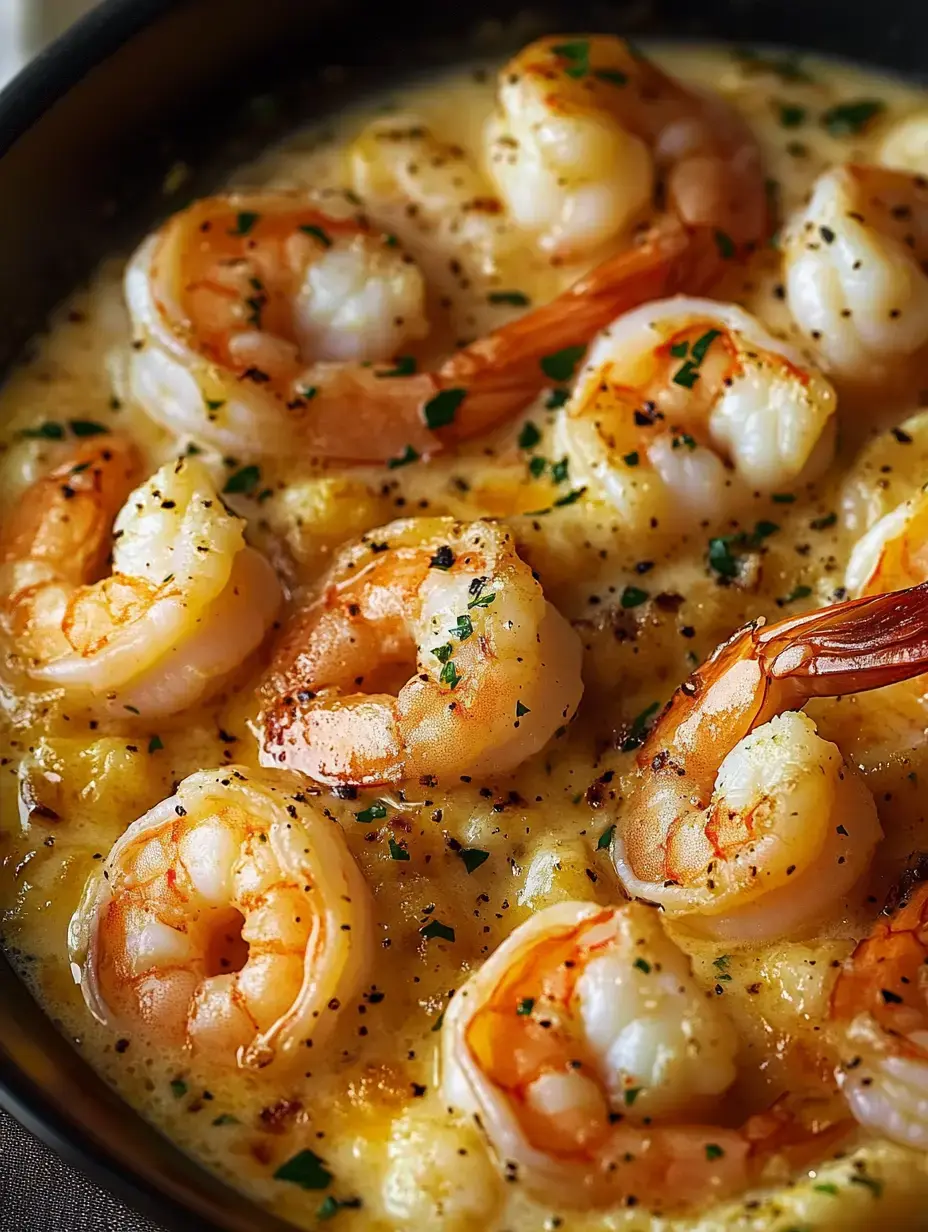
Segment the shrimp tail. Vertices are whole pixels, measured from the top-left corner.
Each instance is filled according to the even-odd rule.
[[[896,683],[928,672],[928,582],[909,589],[856,599],[779,623],[757,634],[757,648],[766,660],[768,678],[794,683],[801,696],[835,696],[845,693],[858,693]]]
[[[488,431],[506,417],[520,411],[549,380],[541,364],[544,357],[571,348],[585,348],[591,338],[622,313],[677,290],[688,279],[692,242],[691,231],[669,216],[647,231],[639,243],[603,261],[550,303],[497,330],[458,352],[438,371],[441,388],[466,388],[467,400],[453,423],[439,433],[445,440],[456,441]]]

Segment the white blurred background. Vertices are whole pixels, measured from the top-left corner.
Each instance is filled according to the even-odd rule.
[[[0,0],[0,85],[4,84],[27,60],[83,13],[93,6],[94,0]]]

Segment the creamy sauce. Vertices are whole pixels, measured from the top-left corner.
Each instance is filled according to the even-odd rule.
[[[576,486],[571,476],[531,473],[530,456],[554,461],[547,395],[517,421],[426,467],[323,469],[308,462],[264,463],[250,494],[227,497],[291,587],[315,581],[341,543],[392,519],[421,513],[508,517],[521,554],[539,574],[546,595],[575,626],[584,644],[585,701],[569,731],[507,778],[327,799],[374,894],[378,946],[370,988],[340,1018],[337,1033],[298,1082],[272,1083],[166,1053],[94,1023],[68,970],[66,930],[87,876],[125,828],[197,768],[233,763],[256,766],[254,686],[264,661],[247,663],[220,699],[158,724],[111,718],[91,727],[53,694],[16,696],[6,684],[0,743],[0,898],[5,945],[36,994],[88,1059],[127,1099],[193,1155],[299,1227],[315,1227],[320,1210],[342,1228],[518,1229],[757,1228],[912,1226],[928,1195],[926,1157],[860,1134],[841,1155],[788,1181],[700,1215],[655,1221],[643,1208],[581,1214],[546,1210],[499,1177],[476,1130],[446,1112],[437,1087],[437,1024],[454,990],[517,925],[545,905],[571,898],[610,904],[622,898],[601,836],[613,823],[634,758],[620,748],[635,724],[744,620],[809,611],[843,596],[844,566],[860,529],[917,489],[928,465],[928,422],[913,421],[902,438],[880,430],[916,411],[925,381],[910,377],[874,392],[840,385],[841,442],[838,459],[823,480],[771,498],[755,496],[728,534],[771,523],[746,584],[725,586],[706,564],[708,532],[621,534],[608,505],[591,496],[550,508]],[[706,989],[716,989],[741,1032],[740,1078],[726,1100],[724,1120],[732,1125],[793,1087],[809,1064],[833,969],[860,936],[909,852],[928,846],[921,781],[928,768],[920,703],[898,730],[885,724],[886,694],[816,703],[808,711],[866,777],[887,835],[865,886],[822,937],[742,951],[675,933]],[[129,332],[121,295],[122,260],[112,259],[66,306],[0,395],[2,498],[7,507],[47,465],[55,443],[21,431],[75,419],[130,433],[153,466],[175,455],[178,441],[154,425],[124,395]],[[802,202],[814,175],[832,162],[871,158],[882,127],[926,100],[911,87],[832,62],[803,62],[806,74],[771,74],[722,50],[680,46],[659,49],[656,60],[683,80],[719,91],[747,116],[759,138],[784,213]],[[577,267],[554,267],[532,248],[513,246],[492,278],[465,267],[423,218],[366,205],[421,263],[444,323],[415,352],[423,364],[457,339],[476,337],[524,310],[487,296],[516,290],[540,303],[574,280]],[[233,177],[234,186],[341,190],[348,181],[345,148],[374,111],[367,105],[341,119],[330,142],[300,133]],[[483,69],[397,91],[388,107],[418,116],[441,138],[476,154],[495,91],[493,69]],[[713,294],[743,303],[779,335],[800,343],[782,299],[778,254],[770,248]],[[856,136],[831,136],[817,118],[837,102],[864,97],[886,102],[879,124]],[[334,1178],[327,1189],[306,1190],[273,1177],[277,1168],[303,1148],[314,1150]],[[241,470],[242,460],[202,455],[222,482]],[[431,918],[454,929],[454,942],[421,935]],[[526,420],[542,434],[530,453],[517,444]],[[356,816],[384,797],[389,816],[367,823]],[[461,847],[489,853],[471,873],[458,853]],[[391,837],[408,846],[409,861],[391,858]],[[629,586],[646,592],[646,602],[622,606]]]

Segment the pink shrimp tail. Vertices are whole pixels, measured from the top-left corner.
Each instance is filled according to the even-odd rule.
[[[775,624],[757,635],[756,646],[767,662],[767,673],[772,679],[795,682],[802,696],[834,696],[846,693],[858,693],[896,683],[928,672],[928,582],[909,589],[856,599]]]

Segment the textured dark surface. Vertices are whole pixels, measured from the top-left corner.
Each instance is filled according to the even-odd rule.
[[[4,1113],[0,1112],[0,1229],[4,1232],[159,1232],[158,1227],[94,1186]]]

